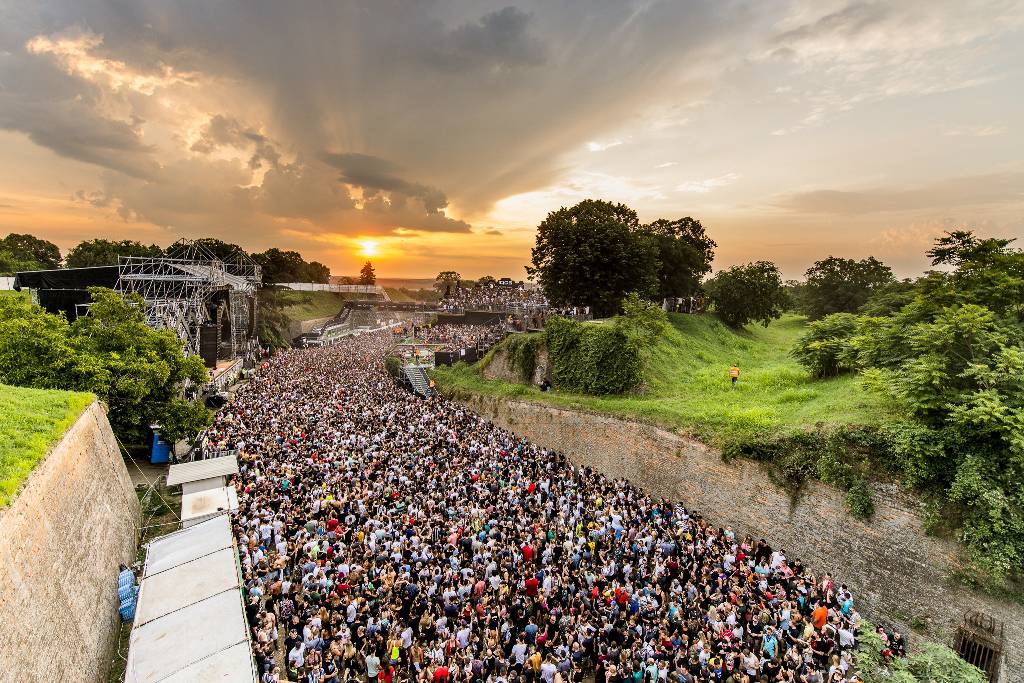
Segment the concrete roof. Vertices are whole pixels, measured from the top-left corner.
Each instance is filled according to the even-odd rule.
[[[226,548],[232,548],[232,541],[230,521],[228,515],[221,515],[183,530],[155,539],[148,544],[143,577],[148,577]]]
[[[236,680],[255,683],[257,679],[251,656],[241,657],[235,647],[242,644],[249,651],[245,619],[240,592],[236,589],[230,589],[132,629],[126,670],[125,683],[157,683],[178,675],[177,680],[211,680],[204,678],[190,678],[186,673],[189,668],[220,670],[231,668]],[[244,669],[234,668],[232,661]]]
[[[184,483],[222,476],[228,476],[239,471],[237,459],[234,455],[230,455],[183,463],[170,466],[167,477],[167,485],[172,486]]]
[[[237,493],[232,485],[183,495],[181,501],[182,505],[181,518],[184,521],[207,515],[237,510],[238,506]]]
[[[227,515],[221,515],[151,542],[148,548],[144,577],[140,589],[134,627],[131,633],[125,681],[129,683],[183,683],[187,681],[215,681],[233,683],[255,683],[257,678],[251,654],[236,558]]]

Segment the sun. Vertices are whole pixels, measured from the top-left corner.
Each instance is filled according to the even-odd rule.
[[[379,245],[377,241],[368,239],[366,240],[360,240],[356,243],[359,245],[359,253],[364,256],[369,257],[373,257],[379,255]]]

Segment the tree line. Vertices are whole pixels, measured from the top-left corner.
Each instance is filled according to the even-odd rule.
[[[20,271],[117,265],[119,257],[161,257],[167,255],[167,250],[155,244],[146,244],[133,240],[119,240],[95,239],[82,241],[63,255],[56,244],[29,234],[10,233],[0,243],[0,275],[10,276]],[[193,241],[196,246],[222,260],[230,259],[240,254],[250,257],[262,270],[263,283],[298,282],[326,283],[330,281],[330,269],[318,261],[306,261],[298,251],[272,248],[262,252],[247,253],[240,246],[214,238],[203,238]]]

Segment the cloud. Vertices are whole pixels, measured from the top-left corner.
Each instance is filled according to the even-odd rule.
[[[275,168],[281,160],[281,153],[267,137],[254,128],[243,125],[235,118],[219,114],[213,116],[201,132],[200,136],[190,147],[191,151],[207,154],[224,147],[229,147],[252,152],[248,164],[251,169],[260,168],[264,163]]]
[[[710,192],[715,189],[729,185],[739,180],[742,176],[736,173],[730,172],[719,176],[701,180],[695,180],[687,181],[677,186],[676,190],[682,192],[705,194]]]
[[[1007,126],[1000,124],[991,124],[987,125],[982,125],[952,128],[949,128],[944,131],[944,136],[957,137],[961,136],[968,137],[987,137],[1001,135],[1007,132]]]
[[[667,161],[669,162],[664,162],[655,166],[655,168],[666,168],[678,165],[678,162],[674,161]]]
[[[617,139],[607,142],[590,141],[586,143],[586,148],[591,152],[602,152],[606,150],[623,144],[622,140]]]
[[[796,212],[807,213],[850,215],[900,211],[941,210],[946,208],[1017,203],[1024,204],[1024,172],[1002,172],[941,180],[915,187],[876,187],[854,190],[820,189],[784,195],[775,202],[775,206]]]
[[[341,171],[341,181],[369,192],[368,196],[375,197],[378,192],[388,192],[392,201],[400,201],[404,198],[414,198],[421,201],[427,213],[435,214],[447,206],[448,201],[443,192],[438,189],[403,179],[398,174],[400,167],[396,164],[381,158],[359,153],[325,153],[322,157],[325,162]]]
[[[528,31],[533,16],[511,5],[486,14],[476,20],[467,22],[450,31],[439,43],[433,61],[437,65],[452,69],[476,69],[487,68],[512,69],[537,66],[544,62],[546,49],[542,41]]]

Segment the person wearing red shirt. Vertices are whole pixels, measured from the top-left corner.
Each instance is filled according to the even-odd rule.
[[[534,576],[532,576],[525,581],[525,586],[526,594],[531,597],[537,597],[539,590],[539,580]]]

